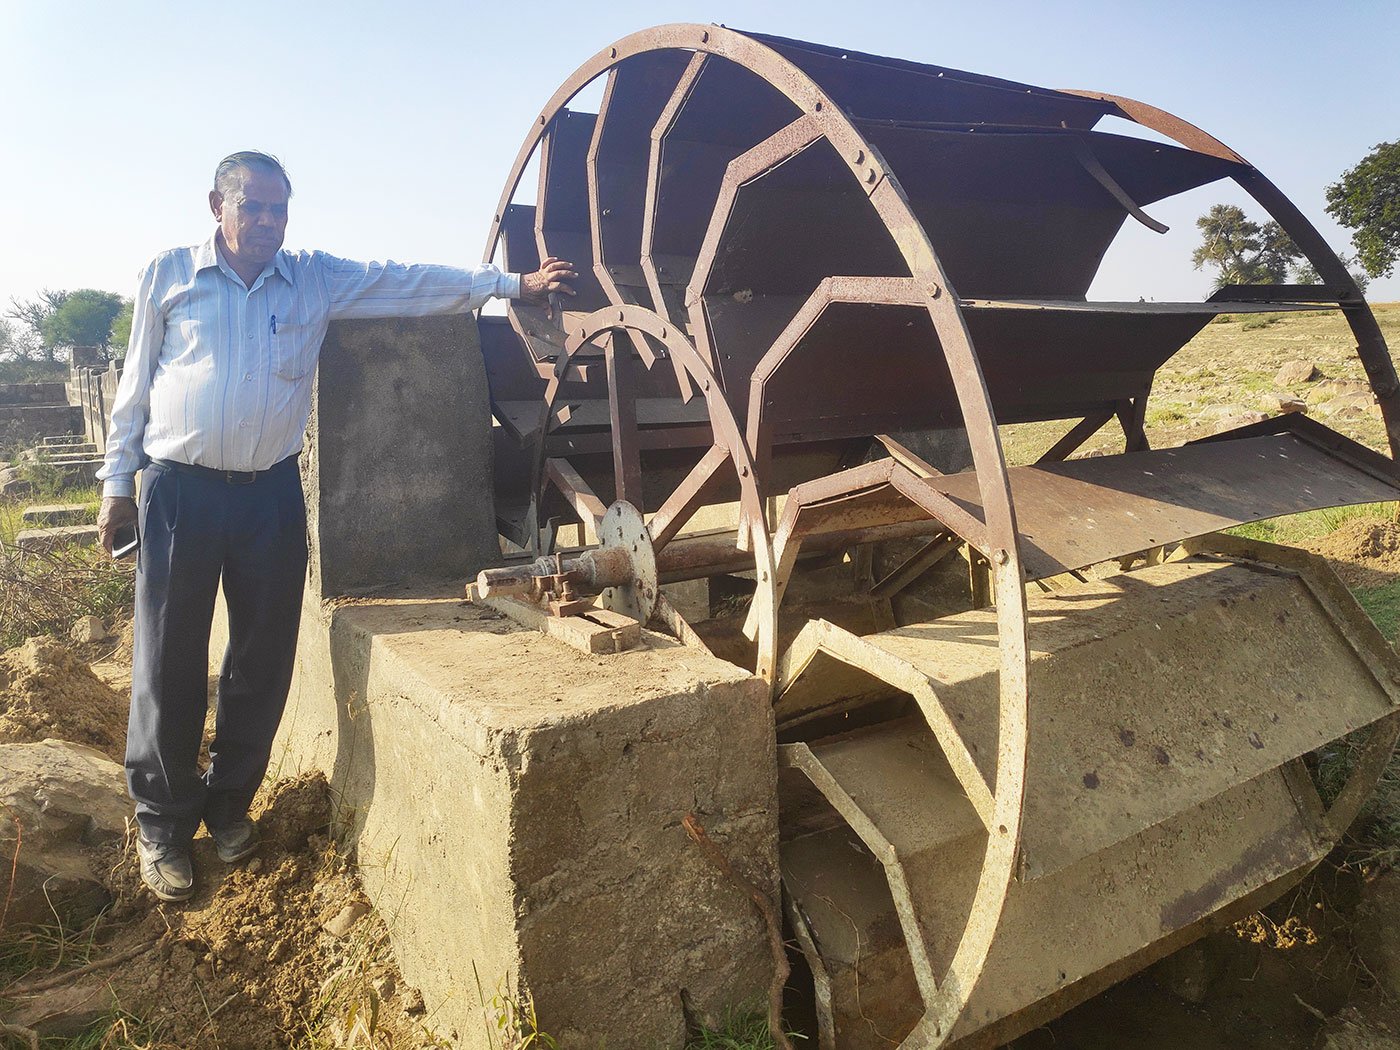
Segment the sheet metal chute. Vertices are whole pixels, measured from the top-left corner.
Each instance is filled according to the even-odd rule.
[[[667,621],[773,683],[778,729],[787,916],[812,969],[821,1047],[974,1046],[1006,1040],[1295,882],[1321,858],[1355,814],[1395,743],[1400,663],[1328,569],[1299,553],[1217,535],[1238,524],[1310,509],[1397,499],[1397,381],[1384,342],[1360,291],[1306,219],[1239,154],[1170,114],[1114,95],[1062,91],[712,26],[664,26],[621,39],[586,62],[550,99],[522,146],[493,223],[486,254],[525,271],[550,254],[580,263],[579,295],[555,313],[520,304],[481,325],[495,420],[497,519],[519,562],[482,578],[525,594],[598,577],[603,602],[691,579],[708,583],[691,625],[660,595]],[[1142,425],[1155,372],[1216,315],[1339,308],[1352,328],[1391,440],[1387,457],[1295,414],[1176,448],[1150,449]],[[1322,277],[1322,284],[1227,288],[1203,303],[1088,302],[1087,293],[1114,238],[1129,220],[1159,231],[1152,203],[1224,178],[1238,183],[1283,226]],[[1348,733],[1367,740],[1341,796],[1323,799],[1309,777],[1309,755]],[[1064,420],[1064,435],[1035,464],[1006,466],[998,425]],[[959,609],[902,600],[953,554],[969,566]],[[1090,436],[1115,419],[1125,438],[1121,455],[1070,459]],[[1138,124],[1177,144],[1099,130],[1107,116]],[[645,550],[646,578],[628,582],[619,544]],[[602,78],[598,113],[568,108],[582,89]],[[539,170],[534,205],[515,201],[532,160]]]

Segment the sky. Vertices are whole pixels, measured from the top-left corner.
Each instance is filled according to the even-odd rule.
[[[494,208],[523,137],[556,87],[592,53],[631,32],[665,22],[719,23],[1055,87],[1093,89],[1143,100],[1197,124],[1239,152],[1279,186],[1340,250],[1350,239],[1324,212],[1324,189],[1379,142],[1400,138],[1400,64],[1394,59],[1400,13],[1396,0],[1316,2],[1233,0],[1026,2],[694,2],[611,0],[605,3],[341,2],[0,0],[0,307],[44,289],[95,287],[130,295],[143,263],[165,248],[202,241],[213,231],[206,196],[217,159],[238,149],[259,148],[282,157],[296,186],[287,244],[352,257],[469,265],[479,261]],[[1148,208],[1171,232],[1161,237],[1129,221],[1106,259],[1090,298],[1199,300],[1210,292],[1210,276],[1191,267],[1195,218],[1217,202],[1241,204],[1256,220],[1267,218],[1234,185],[1216,184]],[[1400,300],[1399,276],[1372,284],[1371,301]]]

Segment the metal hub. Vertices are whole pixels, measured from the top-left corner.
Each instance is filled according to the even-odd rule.
[[[625,501],[616,501],[609,507],[598,528],[600,549],[624,549],[631,557],[632,573],[628,581],[607,587],[601,592],[600,601],[605,608],[632,617],[644,625],[649,621],[655,608],[659,592],[657,564],[651,537],[642,515],[633,505]]]

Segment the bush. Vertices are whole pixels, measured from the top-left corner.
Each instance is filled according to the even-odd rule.
[[[134,600],[134,565],[130,562],[114,562],[99,548],[70,546],[47,552],[22,551],[0,540],[0,651],[20,645],[28,636],[47,635],[65,638],[74,620],[89,614],[105,618],[118,611],[128,609]]]

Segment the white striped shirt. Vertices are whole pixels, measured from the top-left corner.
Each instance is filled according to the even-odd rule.
[[[106,496],[134,496],[134,474],[149,457],[229,470],[263,470],[301,450],[319,354],[329,320],[430,315],[471,311],[493,296],[517,297],[521,279],[487,264],[470,270],[443,266],[353,262],[319,252],[281,251],[248,289],[216,249],[213,237],[202,245],[163,252],[143,270],[134,304],[130,342],[112,414],[104,464],[98,472]]]

